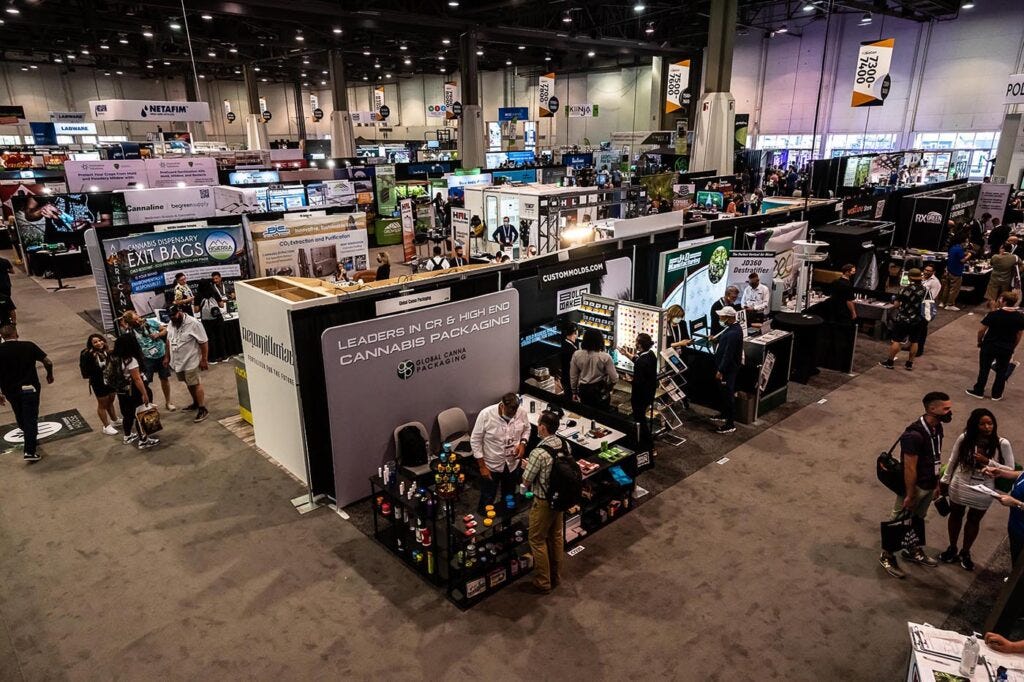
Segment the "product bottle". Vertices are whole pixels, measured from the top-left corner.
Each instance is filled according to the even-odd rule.
[[[973,676],[976,666],[980,649],[977,638],[973,635],[966,638],[961,656],[961,660],[959,670],[960,675],[970,678]]]

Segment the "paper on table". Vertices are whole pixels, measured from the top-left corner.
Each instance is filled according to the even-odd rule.
[[[975,485],[969,485],[967,486],[979,492],[994,498],[1001,498],[1002,494],[996,492],[991,488],[983,483],[979,483]]]

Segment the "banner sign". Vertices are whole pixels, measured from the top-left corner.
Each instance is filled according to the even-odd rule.
[[[397,199],[398,201],[395,173],[395,167],[392,165],[379,165],[375,167],[376,171],[376,184],[377,214],[383,216],[389,216],[393,215],[397,207]]]
[[[373,102],[372,111],[379,112],[382,107],[386,105],[385,98],[385,90],[384,86],[375,86],[373,90]]]
[[[1024,73],[1009,75],[1005,92],[1004,104],[1015,104],[1024,103]]]
[[[729,274],[727,279],[728,285],[736,286],[742,292],[747,285],[750,274],[757,273],[762,283],[771,288],[771,284],[775,270],[775,254],[771,251],[735,250],[730,253],[729,262]]]
[[[528,107],[502,107],[498,109],[498,120],[503,122],[514,121],[526,121],[529,117]]]
[[[947,222],[953,201],[951,197],[931,196],[922,197],[913,195],[901,198],[893,243],[898,246],[934,250],[945,250],[944,240],[947,230]]]
[[[354,182],[347,180],[334,180],[330,181],[314,182],[307,185],[307,194],[310,207],[337,206],[357,206],[356,188]]]
[[[967,221],[969,216],[973,217],[980,193],[981,188],[981,184],[970,184],[952,190],[949,195],[952,200],[947,220],[953,221],[959,223]]]
[[[581,259],[571,259],[553,266],[541,268],[538,273],[538,283],[540,290],[557,290],[598,280],[606,274],[607,270],[604,255]]]
[[[260,276],[293,276],[325,279],[335,275],[339,264],[350,273],[368,269],[369,264],[366,213],[352,213],[307,220],[299,224],[281,221],[254,222],[250,224],[256,251],[256,268]]]
[[[403,254],[404,262],[408,263],[412,262],[416,259],[415,236],[415,218],[414,205],[412,199],[405,199],[400,202],[401,214],[402,232]]]
[[[81,123],[85,122],[86,112],[69,112],[49,111],[49,117],[52,123]]]
[[[712,304],[724,294],[727,284],[729,253],[732,247],[732,237],[715,240],[705,240],[661,254],[659,273],[659,288],[662,300],[662,308],[667,308],[674,304],[683,307],[687,321],[707,320]]]
[[[982,183],[980,187],[980,191],[973,218],[980,220],[982,215],[987,213],[1003,222],[1005,209],[1013,186],[1009,184]]]
[[[595,104],[569,104],[565,110],[568,118],[574,118],[598,117],[599,113],[599,105]]]
[[[247,274],[244,266],[246,257],[243,228],[238,226],[156,232],[102,241],[102,249],[107,263],[109,292],[115,318],[131,308],[143,316],[166,306],[165,291],[173,288],[175,274],[184,273],[192,283],[211,278],[212,272],[218,272],[226,279],[238,279]]]
[[[216,161],[213,157],[193,157],[189,158],[162,158],[146,159],[145,162],[149,187],[179,187],[182,183],[187,186],[214,186],[219,184]]]
[[[468,249],[470,237],[470,226],[471,214],[469,209],[451,206],[451,220],[453,236],[455,241],[461,243]]]
[[[556,296],[556,315],[561,315],[581,309],[584,295],[591,293],[591,286],[588,282],[571,288],[559,290]]]
[[[94,123],[78,122],[52,122],[57,135],[96,135],[97,131]]]
[[[792,290],[796,285],[798,270],[793,249],[795,241],[807,239],[808,221],[796,221],[761,231],[755,234],[755,248],[770,251],[775,254],[775,268],[773,279],[785,282],[786,291]]]
[[[451,407],[461,407],[472,424],[481,407],[494,404],[499,396],[519,386],[519,304],[516,289],[508,290],[395,315],[330,328],[322,333],[321,343],[334,466],[336,500],[340,507],[365,497],[368,477],[375,475],[381,462],[394,459],[394,426]],[[352,390],[358,386],[373,386],[371,391]]]
[[[69,191],[73,192],[118,190],[129,188],[146,186],[148,179],[145,161],[140,159],[130,160],[80,161],[70,160],[65,162],[65,172]]]
[[[669,64],[666,88],[665,113],[672,113],[679,110],[689,103],[689,79],[691,60],[688,59]]]
[[[428,104],[426,107],[426,114],[428,118],[446,118],[446,107],[442,104]]]
[[[453,105],[461,100],[457,84],[453,81],[449,81],[444,83],[444,110],[447,119],[451,119],[457,116],[453,109]]]
[[[171,220],[192,220],[212,217],[216,215],[216,208],[210,187],[166,187],[152,189],[130,190],[124,192],[129,224],[145,224]]]
[[[136,100],[89,100],[90,111],[94,120],[105,121],[134,121],[141,120],[164,121],[210,121],[210,106],[205,102]]]
[[[23,122],[25,118],[24,108],[22,106],[6,105],[0,105],[0,124],[17,124]]]
[[[57,144],[57,140],[55,127],[53,123],[45,122],[31,122],[30,127],[32,134],[34,144],[41,146],[52,146]]]
[[[451,302],[451,290],[449,286],[441,289],[410,294],[376,301],[375,306],[377,317],[431,306]]]
[[[554,96],[555,78],[555,73],[549,73],[538,77],[538,117],[540,118],[553,116],[554,112],[550,111],[550,99]]]
[[[891,38],[882,40],[861,42],[855,73],[851,107],[872,106],[882,106],[889,93],[891,86],[891,79],[889,73],[895,39]]]

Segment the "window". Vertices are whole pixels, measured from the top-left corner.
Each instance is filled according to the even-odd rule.
[[[918,149],[936,150],[941,149],[978,149],[994,151],[998,145],[1000,133],[996,131],[990,132],[928,132],[915,134],[913,148]]]
[[[81,136],[80,140],[82,145],[90,144],[94,145],[97,144],[97,136]]]
[[[75,144],[75,140],[73,136],[63,135],[58,135],[56,139],[58,144],[67,145]]]
[[[851,134],[832,134],[828,136],[826,144],[826,156],[833,157],[865,152],[881,152],[894,150],[896,145],[897,133],[871,133],[865,134],[853,133]]]
[[[0,135],[0,144],[5,145],[10,145],[15,146],[21,144],[21,137],[14,135]]]
[[[775,134],[771,135],[759,135],[755,137],[753,148],[763,150],[790,149],[812,149],[816,147],[815,142],[820,142],[821,136],[814,136],[812,141],[812,134]]]
[[[121,135],[99,135],[98,138],[100,143],[127,142],[128,140],[127,136]]]

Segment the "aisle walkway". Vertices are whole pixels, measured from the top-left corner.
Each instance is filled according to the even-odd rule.
[[[916,372],[871,370],[735,450],[724,465],[711,464],[584,543],[586,550],[568,561],[567,583],[549,598],[530,597],[511,587],[466,614],[456,610],[345,521],[325,509],[300,518],[288,504],[300,487],[215,423],[232,412],[233,377],[227,365],[209,371],[212,418],[200,426],[170,414],[164,446],[144,455],[96,432],[50,445],[45,461],[30,467],[8,454],[0,462],[0,679],[201,679],[214,677],[272,679],[487,679],[880,680],[897,679],[904,664],[906,619],[942,622],[973,578],[959,568],[911,569],[906,581],[891,580],[877,567],[877,525],[891,499],[873,478],[873,458],[915,414],[923,392],[936,388],[953,393],[956,427],[978,403],[961,393],[974,372],[975,317],[964,317],[934,334]],[[90,329],[61,299],[20,276],[15,283],[24,336],[40,341],[57,363],[57,384],[43,390],[43,412],[76,407],[95,425],[92,401],[77,374],[76,355]],[[990,511],[974,554],[981,565],[1004,535],[1005,512]],[[1023,394],[1014,383],[994,411],[1007,418]],[[1004,417],[1002,431],[1017,444],[1024,436],[1024,427]],[[933,552],[942,545],[943,529],[931,524]]]

